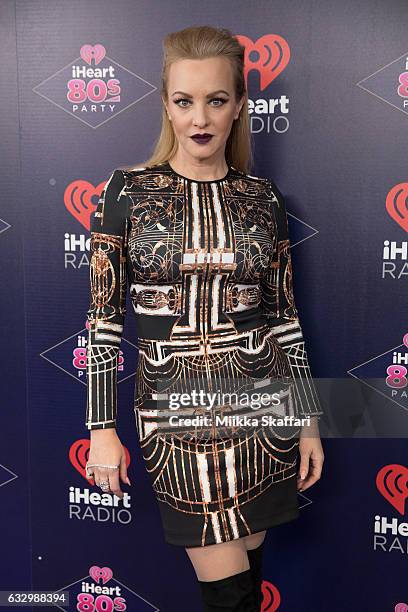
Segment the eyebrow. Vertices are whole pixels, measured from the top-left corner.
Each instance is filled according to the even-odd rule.
[[[220,89],[210,93],[206,96],[206,98],[210,98],[214,96],[215,94],[220,93],[225,93],[226,95],[230,95],[229,94],[227,91]],[[176,91],[171,95],[180,94],[185,96],[186,97],[191,98],[194,97],[189,94],[181,91]]]

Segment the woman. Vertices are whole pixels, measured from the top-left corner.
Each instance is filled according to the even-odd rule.
[[[244,74],[244,49],[228,30],[206,26],[189,28],[166,36],[162,94],[163,104],[162,129],[154,153],[142,167],[114,171],[104,187],[93,222],[91,238],[89,333],[87,353],[88,398],[86,424],[92,435],[87,472],[103,490],[123,497],[119,479],[129,484],[123,447],[116,433],[116,379],[119,349],[124,320],[127,282],[136,316],[139,348],[134,407],[139,441],[160,509],[166,541],[184,547],[194,567],[200,586],[205,610],[253,611],[261,608],[262,547],[267,528],[299,517],[297,490],[305,490],[320,478],[324,458],[316,420],[322,412],[312,381],[293,294],[287,218],[282,196],[273,181],[247,174],[252,152]],[[310,423],[299,428],[232,424],[217,417],[254,415],[255,409],[229,402],[209,405],[207,394],[176,409],[168,400],[185,392],[219,389],[254,392],[258,388],[271,390],[278,405],[263,407],[258,413],[310,417]],[[296,459],[300,451],[300,474],[296,480]]]

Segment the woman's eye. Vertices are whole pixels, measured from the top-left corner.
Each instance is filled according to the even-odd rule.
[[[175,104],[178,105],[183,108],[186,108],[186,106],[179,103],[185,102],[189,103],[190,101],[186,99],[177,99],[179,100],[175,100]],[[216,101],[221,103],[216,105],[217,106],[221,106],[227,101],[221,98],[214,98],[209,101],[211,102]]]
[[[219,98],[215,98],[211,100],[214,101],[218,101],[222,103],[218,105],[220,106],[223,105],[226,101],[225,99]]]
[[[184,107],[178,103],[184,102],[188,102],[188,100],[184,99],[177,99],[179,100],[175,100],[175,104]]]

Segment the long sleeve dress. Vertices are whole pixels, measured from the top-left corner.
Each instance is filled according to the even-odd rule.
[[[298,313],[294,302],[289,234],[284,199],[272,180],[246,174],[229,165],[225,177],[211,181],[195,181],[174,171],[168,161],[152,167],[115,170],[105,184],[92,222],[90,246],[90,303],[88,318],[86,427],[90,430],[117,426],[117,377],[128,287],[136,321],[138,352],[133,409],[139,442],[159,507],[166,541],[179,546],[202,546],[232,540],[299,517],[296,480],[299,430],[278,418],[299,418],[323,414],[310,371]],[[275,402],[253,408],[240,400],[245,394],[253,400],[261,390],[274,394]],[[231,393],[211,403],[206,395],[193,396],[203,390],[207,393]],[[183,404],[172,401],[187,393],[189,400]]]

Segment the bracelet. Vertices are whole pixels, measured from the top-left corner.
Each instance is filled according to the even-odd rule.
[[[120,465],[114,466],[102,464],[89,464],[87,463],[85,467],[86,467],[87,476],[88,478],[93,476],[93,472],[91,472],[90,473],[89,468],[94,467],[98,467],[110,469],[115,469],[113,470],[119,469]]]

